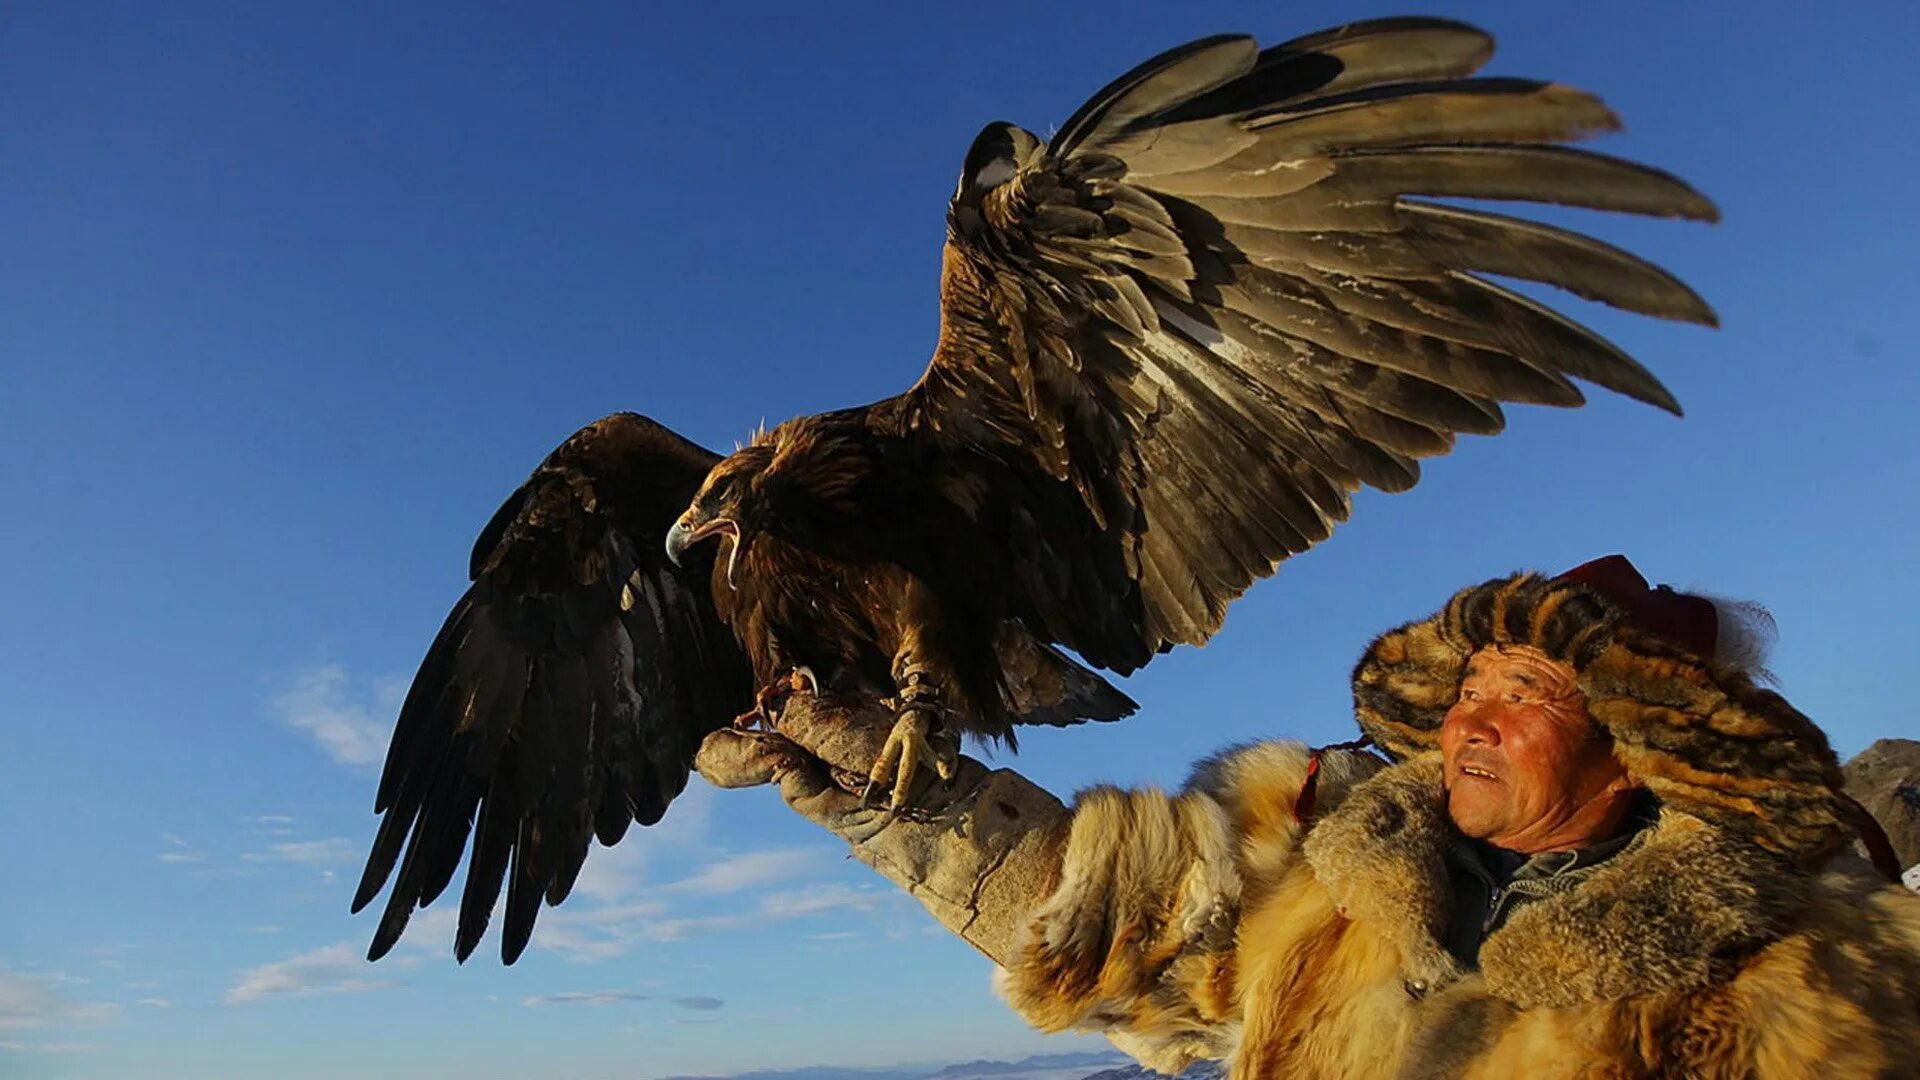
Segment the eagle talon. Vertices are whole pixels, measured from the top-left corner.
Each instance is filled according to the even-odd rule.
[[[786,699],[797,693],[819,694],[819,683],[811,668],[804,665],[795,665],[785,677],[761,687],[755,694],[755,708],[736,717],[732,723],[735,728],[742,731],[762,730],[771,732],[777,730],[778,714]]]
[[[862,807],[875,808],[872,797],[879,789],[891,790],[887,805],[890,817],[898,817],[910,804],[915,784],[922,772],[930,768],[942,782],[950,785],[958,768],[958,738],[941,723],[939,709],[925,702],[908,701],[903,707],[880,755],[873,765],[861,797]]]

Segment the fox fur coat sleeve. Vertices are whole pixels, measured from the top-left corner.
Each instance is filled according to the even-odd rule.
[[[1294,880],[1307,870],[1297,851],[1304,829],[1295,816],[1295,802],[1307,774],[1309,751],[1297,742],[1265,742],[1220,754],[1200,764],[1185,791],[1172,795],[1153,789],[1093,788],[1078,797],[1055,891],[1034,910],[1027,944],[1001,979],[1001,990],[1023,1016],[1043,1030],[1096,1029],[1151,1068],[1176,1073],[1195,1061],[1227,1059],[1244,1035],[1244,957],[1259,927],[1245,924],[1250,911],[1261,924],[1278,920],[1305,925],[1339,919],[1327,892]],[[1350,788],[1382,767],[1372,755],[1338,752],[1322,756],[1316,794],[1321,805],[1338,804]],[[1266,970],[1295,966],[1299,977],[1316,977],[1315,956],[1273,957]],[[1281,891],[1298,897],[1280,905],[1268,903]]]

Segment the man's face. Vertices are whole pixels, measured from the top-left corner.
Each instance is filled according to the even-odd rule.
[[[1624,769],[1611,753],[1611,744],[1589,716],[1573,669],[1528,646],[1497,646],[1480,650],[1470,660],[1457,703],[1448,710],[1440,733],[1449,816],[1463,834],[1524,854],[1578,847],[1606,838],[1620,823],[1632,785]]]

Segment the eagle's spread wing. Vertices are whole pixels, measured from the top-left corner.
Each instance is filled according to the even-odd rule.
[[[375,811],[384,815],[353,905],[357,912],[378,893],[399,860],[399,871],[369,954],[376,959],[393,946],[413,910],[442,893],[473,836],[455,950],[463,961],[478,943],[505,879],[507,896],[501,955],[511,964],[527,944],[542,899],[558,904],[571,889],[594,837],[612,845],[633,821],[652,825],[684,786],[701,739],[752,703],[752,684],[743,654],[713,610],[708,578],[712,563],[676,568],[663,557],[663,537],[718,457],[638,415],[616,413],[570,436],[499,509],[476,543],[471,564],[472,585],[453,609],[422,663],[401,710],[377,794]]]
[[[1669,273],[1595,239],[1540,224],[1407,196],[1504,199],[1713,220],[1714,206],[1676,178],[1620,160],[1552,145],[1618,126],[1596,98],[1557,84],[1469,77],[1492,55],[1492,40],[1472,27],[1435,19],[1391,19],[1338,28],[1261,51],[1248,37],[1213,37],[1168,52],[1118,79],[1079,110],[1047,144],[1013,125],[991,125],[971,150],[949,213],[941,337],[929,370],[910,392],[875,407],[872,420],[939,449],[941,495],[1008,537],[1009,571],[1029,625],[1102,665],[1128,671],[1172,644],[1204,642],[1221,624],[1227,604],[1281,561],[1326,538],[1362,484],[1397,492],[1417,482],[1416,459],[1448,452],[1456,433],[1497,433],[1501,401],[1580,405],[1574,377],[1677,413],[1671,395],[1633,359],[1580,325],[1479,275],[1527,278],[1639,313],[1712,324],[1710,308]]]

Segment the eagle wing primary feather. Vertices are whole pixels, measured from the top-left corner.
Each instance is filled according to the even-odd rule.
[[[1456,434],[1499,432],[1502,402],[1580,405],[1577,378],[1677,413],[1678,404],[1651,373],[1590,330],[1479,275],[1518,276],[1651,316],[1712,324],[1711,309],[1671,274],[1589,237],[1523,220],[1407,196],[1516,200],[1712,220],[1713,204],[1672,175],[1557,144],[1618,127],[1614,115],[1594,97],[1558,84],[1473,77],[1493,51],[1487,34],[1448,20],[1409,18],[1351,24],[1261,51],[1248,37],[1211,37],[1168,52],[1119,78],[1076,112],[1049,143],[1009,124],[990,125],[973,145],[949,210],[941,335],[929,369],[911,391],[874,407],[871,422],[938,449],[936,485],[1005,543],[1020,618],[1039,635],[1124,672],[1177,643],[1201,643],[1220,627],[1228,603],[1285,559],[1328,537],[1362,484],[1396,492],[1418,481],[1418,459],[1448,452]]]
[[[402,706],[375,801],[381,821],[354,903],[356,913],[370,902],[399,868],[368,956],[376,960],[396,943],[412,912],[440,896],[472,841],[454,949],[462,961],[475,949],[505,884],[507,895],[501,954],[510,965],[527,945],[541,901],[556,905],[568,894],[595,837],[611,846],[634,821],[652,825],[684,786],[701,739],[752,703],[752,684],[744,656],[712,607],[709,563],[674,567],[663,556],[663,537],[718,457],[645,418],[623,412],[596,422],[567,439],[503,505],[476,542],[470,568],[472,582],[431,645]]]

